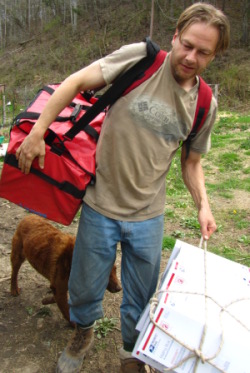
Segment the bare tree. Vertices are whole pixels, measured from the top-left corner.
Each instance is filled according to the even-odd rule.
[[[27,0],[26,5],[26,21],[28,28],[30,34],[31,18],[31,5],[30,0]]]
[[[243,45],[247,46],[249,41],[248,28],[248,18],[249,6],[249,2],[248,0],[244,0],[243,3],[243,14],[242,31],[242,36],[241,40],[243,44]]]
[[[72,27],[74,31],[77,29],[77,10],[78,0],[70,0],[70,5],[71,17],[71,21]]]
[[[151,15],[150,30],[150,38],[152,41],[153,35],[154,19],[154,0],[152,0],[151,3]]]

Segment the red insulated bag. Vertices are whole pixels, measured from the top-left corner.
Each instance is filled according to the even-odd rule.
[[[105,115],[104,111],[97,115],[90,125],[71,140],[65,139],[65,134],[84,113],[91,104],[80,94],[74,99],[71,105],[63,110],[58,118],[51,125],[45,134],[46,152],[44,170],[39,169],[37,158],[33,162],[30,173],[26,176],[19,170],[15,155],[16,151],[33,126],[47,101],[50,96],[50,89],[56,89],[55,85],[41,90],[25,112],[18,116],[11,131],[8,149],[5,157],[0,186],[0,196],[9,200],[30,211],[55,221],[68,225],[74,217],[81,203],[87,185],[94,179],[95,171],[95,162],[96,140],[100,131]]]
[[[148,54],[120,78],[98,99],[86,94],[79,93],[70,105],[64,109],[48,129],[45,135],[46,151],[44,170],[39,168],[37,158],[33,161],[30,173],[26,175],[20,171],[15,155],[16,151],[31,130],[49,98],[58,85],[50,85],[42,89],[24,112],[19,114],[15,119],[11,131],[9,144],[5,158],[0,183],[0,196],[32,212],[65,225],[69,225],[80,207],[87,185],[95,182],[95,161],[96,145],[103,121],[106,114],[106,108],[114,103],[118,98],[127,93],[152,75],[163,62],[166,56],[166,52],[162,51],[148,39],[147,46]],[[136,85],[132,84],[136,81]]]

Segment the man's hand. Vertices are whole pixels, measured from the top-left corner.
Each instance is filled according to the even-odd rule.
[[[33,161],[37,156],[38,158],[38,163],[40,168],[42,169],[44,168],[45,150],[45,143],[43,137],[39,136],[35,131],[33,132],[31,131],[30,133],[25,139],[21,145],[17,150],[16,153],[16,157],[18,161],[18,166],[21,170],[23,173],[28,174],[30,171],[31,166]]]
[[[203,239],[208,240],[212,234],[216,231],[216,223],[214,218],[210,210],[210,208],[201,208],[198,213],[198,219],[200,224],[200,228]]]

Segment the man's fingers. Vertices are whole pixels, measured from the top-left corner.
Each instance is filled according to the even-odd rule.
[[[202,226],[201,230],[202,236],[204,240],[208,240],[212,234],[216,231],[216,224],[212,224],[214,225],[210,225],[206,227],[205,225],[204,229]]]
[[[16,151],[16,158],[18,161],[20,154],[20,146]]]
[[[23,157],[19,157],[18,164],[18,166],[20,169],[24,174],[28,174],[29,173],[32,162],[26,159],[26,160],[21,158]]]
[[[17,150],[16,151],[16,158],[18,161],[18,166],[23,173],[28,174],[30,171],[31,166],[33,161],[37,156],[38,158],[38,164],[41,169],[45,168],[44,167],[45,157],[45,143],[43,137],[42,139],[38,139],[33,135],[30,133],[24,140]]]
[[[28,174],[30,171],[31,166],[33,161],[35,157],[34,158],[28,155],[29,156],[25,156],[23,153],[24,152],[17,151],[16,153],[16,157],[18,161],[18,166],[23,173]],[[45,168],[44,167],[45,160],[45,156],[43,155],[42,155],[38,157],[38,164],[41,169]]]
[[[18,166],[23,173],[28,174],[30,170],[31,165],[33,160],[33,157],[30,155],[25,154],[25,152],[21,149],[23,148],[18,148],[18,150],[16,152],[16,157],[18,161]]]
[[[45,156],[43,155],[41,155],[40,157],[39,155],[38,162],[40,168],[43,169],[44,167]]]

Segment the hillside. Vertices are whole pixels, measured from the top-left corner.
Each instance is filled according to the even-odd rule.
[[[72,28],[71,21],[65,22],[60,14],[53,18],[49,18],[42,28],[34,23],[29,26],[29,31],[23,27],[19,35],[8,39],[7,45],[0,53],[0,83],[5,85],[6,101],[14,101],[17,105],[26,105],[40,87],[49,82],[59,82],[72,72],[81,68],[90,62],[103,56],[124,44],[140,41],[150,32],[151,1],[101,1],[98,8],[89,5],[77,13],[77,28]],[[223,57],[218,56],[204,76],[210,84],[219,84],[219,102],[221,108],[246,111],[249,97],[249,78],[250,74],[249,59],[249,47],[242,44],[242,20],[243,2],[217,1],[218,6],[225,6],[225,12],[229,17],[232,31],[231,36],[231,47]],[[162,1],[158,0],[155,4],[153,39],[164,49],[170,50],[172,36],[175,29],[176,20],[183,9],[183,1],[177,1],[170,7],[171,2]]]

